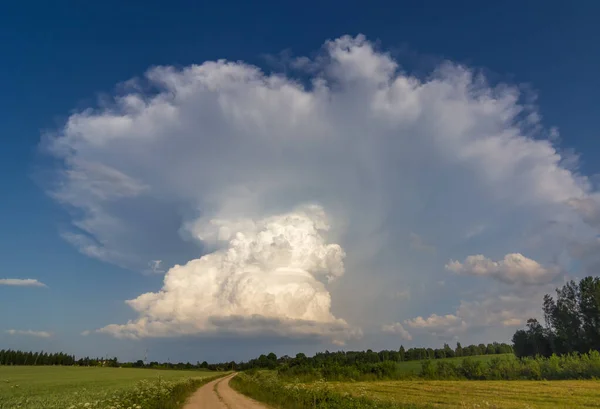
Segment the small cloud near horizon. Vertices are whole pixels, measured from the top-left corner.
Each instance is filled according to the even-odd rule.
[[[30,336],[42,338],[49,338],[53,335],[49,332],[45,331],[23,330],[10,329],[5,331],[8,334],[12,336],[19,335]]]
[[[22,279],[10,278],[6,278],[4,279],[0,279],[0,285],[11,286],[17,286],[38,287],[47,287],[47,285],[41,282],[36,279]]]

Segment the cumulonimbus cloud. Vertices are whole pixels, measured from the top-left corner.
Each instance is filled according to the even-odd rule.
[[[325,284],[343,276],[345,253],[339,245],[326,243],[323,235],[329,228],[324,212],[319,206],[307,206],[289,213],[258,220],[212,220],[196,224],[194,232],[205,241],[214,242],[221,248],[200,258],[170,269],[165,276],[163,288],[159,292],[143,294],[127,303],[139,313],[139,318],[122,325],[110,325],[99,330],[120,337],[168,336],[226,331],[238,334],[264,334],[268,332],[288,336],[323,336],[338,342],[359,334],[358,330],[350,328],[346,321],[332,316],[330,295]]]
[[[391,287],[398,274],[408,286],[439,281],[439,269],[459,254],[507,254],[528,245],[523,232],[552,220],[570,226],[570,239],[585,240],[595,237],[596,197],[589,181],[550,139],[535,108],[521,98],[520,88],[505,84],[491,85],[479,74],[461,65],[445,63],[425,78],[403,72],[398,62],[361,36],[346,36],[327,42],[316,59],[299,58],[290,68],[304,70],[299,76],[266,73],[242,62],[210,61],[177,69],[169,66],[153,67],[143,78],[127,82],[109,103],[72,114],[63,127],[44,137],[44,148],[60,162],[54,182],[47,187],[51,195],[73,213],[72,227],[61,235],[85,254],[135,270],[167,270],[163,289],[128,301],[140,316],[129,323],[109,325],[101,331],[130,336],[227,331],[235,327],[248,333],[265,328],[281,333],[348,333],[351,318],[371,322],[369,311],[392,311],[377,294]],[[315,224],[295,225],[290,217],[302,202],[320,205],[332,228],[319,240],[338,244],[349,272],[332,287],[319,269],[285,269],[286,255],[302,248],[331,278],[340,276],[333,264],[323,268],[325,243],[314,254],[301,244],[315,235]],[[294,234],[271,240],[278,268],[260,268],[262,239],[274,233],[264,222],[278,216],[281,229]],[[541,266],[563,254],[565,238],[556,233],[544,235],[544,243],[533,256]],[[416,258],[410,248],[425,246],[412,232],[435,240],[435,250]],[[242,281],[239,267],[225,267],[226,261],[243,250],[248,276]],[[493,270],[495,279],[519,281],[528,274],[508,275],[505,260]],[[411,297],[414,307],[423,309],[421,297]],[[301,320],[307,324],[296,331],[290,328]],[[388,317],[385,322],[399,321],[399,317]]]

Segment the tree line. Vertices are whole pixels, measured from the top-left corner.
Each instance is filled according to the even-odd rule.
[[[63,365],[67,366],[74,365],[76,361],[75,356],[66,354],[62,352],[57,353],[35,352],[26,352],[18,350],[12,350],[10,349],[6,350],[2,349],[0,352],[0,365]]]
[[[590,351],[600,351],[600,278],[588,276],[577,283],[573,281],[568,282],[561,288],[556,290],[556,299],[547,294],[544,298],[542,308],[544,314],[545,326],[531,318],[527,321],[526,329],[517,330],[512,339],[516,357],[533,357],[538,356],[549,357],[553,355],[584,354]]]
[[[51,366],[55,365],[66,366],[85,366],[137,368],[167,369],[182,370],[209,370],[218,371],[236,369],[237,365],[233,362],[214,364],[210,364],[205,361],[201,363],[197,362],[196,364],[179,362],[180,363],[161,362],[153,361],[149,363],[145,363],[141,360],[133,362],[119,362],[116,357],[110,358],[97,358],[83,357],[78,359],[73,355],[66,354],[62,352],[54,353],[25,351],[8,349],[2,349],[0,352],[0,365],[13,366]]]
[[[193,363],[176,363],[152,361],[148,363],[141,360],[130,362],[119,362],[117,358],[97,358],[83,357],[78,359],[73,355],[66,354],[62,352],[54,353],[13,350],[0,350],[0,365],[37,365],[92,366],[187,370],[208,370],[219,371],[226,370],[273,369],[298,366],[321,367],[332,364],[344,366],[359,364],[375,364],[385,362],[396,362],[453,357],[512,353],[512,348],[509,344],[495,342],[486,345],[482,344],[463,347],[458,343],[454,349],[447,344],[442,348],[437,349],[427,348],[413,348],[405,349],[403,345],[397,350],[384,350],[377,352],[370,350],[365,351],[331,352],[317,353],[311,358],[302,353],[297,354],[295,358],[285,355],[279,358],[273,353],[261,355],[257,358],[244,362],[237,363],[233,361],[217,363],[210,363],[206,361]]]
[[[384,350],[377,352],[371,350],[363,351],[353,351],[325,352],[317,353],[312,357],[307,357],[304,353],[299,353],[293,358],[286,355],[278,358],[276,354],[261,355],[257,358],[239,364],[237,368],[241,370],[252,369],[274,369],[285,366],[298,366],[321,367],[333,364],[344,366],[359,364],[372,364],[391,361],[392,362],[416,361],[426,359],[437,359],[485,355],[506,354],[513,353],[512,346],[505,343],[494,343],[464,346],[463,348],[459,341],[454,349],[447,344],[438,349],[428,348],[413,348],[405,349],[403,345],[397,350]]]

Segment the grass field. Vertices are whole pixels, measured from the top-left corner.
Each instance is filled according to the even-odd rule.
[[[600,408],[600,382],[596,381],[384,381],[386,382],[328,383],[334,390],[354,396],[364,396],[394,402],[403,405],[413,405],[413,407],[431,407],[443,409],[501,408],[512,409],[562,409],[585,408]]]
[[[0,409],[12,408],[33,409],[49,408],[64,409],[82,407],[90,407],[101,408],[113,406],[116,400],[127,400],[133,394],[140,399],[162,398],[171,391],[178,383],[191,378],[205,378],[214,376],[215,372],[203,371],[181,371],[117,368],[40,366],[36,367],[18,366],[0,366]],[[149,381],[140,386],[140,381]]]
[[[415,375],[421,372],[422,365],[422,361],[406,361],[398,363],[399,372],[407,374],[413,373]],[[481,355],[469,357],[470,359],[486,363],[491,360],[495,358],[512,359],[516,359],[514,354],[500,354],[496,355]],[[441,361],[452,362],[459,365],[465,357],[458,357],[456,358],[452,358],[436,359],[432,361],[436,363]]]

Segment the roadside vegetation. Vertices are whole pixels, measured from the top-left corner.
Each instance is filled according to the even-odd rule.
[[[67,367],[12,367],[2,366],[0,370],[0,409],[77,409],[81,408],[116,409],[173,409],[180,408],[190,394],[202,385],[222,375],[207,371],[192,371],[146,370],[121,368]]]
[[[477,408],[502,409],[564,409],[600,407],[600,389],[596,380],[546,381],[513,380],[509,381],[491,380],[482,381],[417,379],[392,381],[346,382],[326,382],[322,380],[310,382],[285,381],[278,377],[275,371],[251,371],[237,375],[231,382],[232,387],[241,393],[279,409],[369,409],[373,408],[390,409],[424,409],[429,408],[452,409],[473,409]]]
[[[259,371],[253,370],[246,373],[240,373],[229,382],[232,388],[245,395],[279,409],[307,409],[311,408],[330,409],[386,409],[399,408],[396,404],[375,398],[364,396],[355,396],[345,392],[338,392],[325,382],[315,382],[310,384],[290,383],[284,382],[278,378],[276,373],[272,371]],[[404,405],[402,409],[418,408],[418,406]]]

